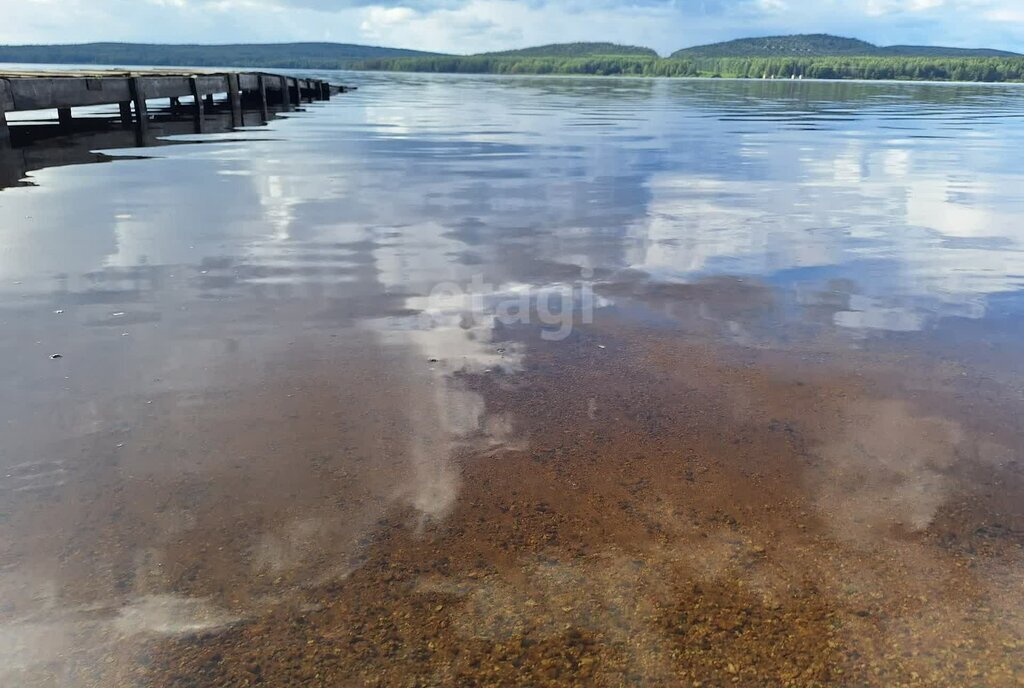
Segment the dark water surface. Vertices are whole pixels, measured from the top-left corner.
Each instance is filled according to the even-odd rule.
[[[1017,86],[514,78],[362,74],[345,76],[361,88],[260,127],[95,156],[66,138],[7,153],[0,214],[0,684],[53,686],[932,685],[1018,686],[1024,683],[1024,480],[1020,415],[1024,405],[1024,90]]]

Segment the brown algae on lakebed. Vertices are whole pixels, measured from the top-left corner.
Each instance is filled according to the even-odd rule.
[[[1012,425],[939,415],[960,394],[958,376],[918,370],[937,389],[912,401],[875,396],[899,374],[912,387],[915,375],[881,356],[862,356],[855,373],[839,363],[733,360],[722,348],[613,328],[599,335],[621,353],[617,360],[536,343],[518,375],[468,374],[459,381],[460,394],[481,399],[472,433],[460,424],[445,463],[424,469],[413,445],[393,450],[392,461],[361,470],[360,449],[390,434],[399,444],[416,438],[337,425],[324,418],[332,375],[312,351],[302,363],[309,377],[288,379],[297,392],[277,407],[287,421],[269,420],[273,383],[235,393],[202,411],[190,438],[164,437],[158,424],[135,431],[189,462],[212,456],[246,456],[245,462],[206,466],[202,485],[147,464],[147,447],[120,465],[133,479],[82,466],[76,480],[93,488],[87,503],[64,497],[59,507],[80,529],[55,549],[69,565],[112,577],[94,584],[126,599],[161,587],[209,605],[209,613],[147,602],[136,611],[86,612],[49,622],[64,633],[99,628],[118,643],[76,649],[75,682],[100,685],[265,684],[493,685],[505,683],[629,685],[748,684],[829,685],[851,683],[927,685],[950,680],[1012,686],[1021,676],[1019,589],[1022,558]],[[350,390],[351,397],[385,417],[390,394],[437,397],[429,374]],[[8,516],[6,548],[27,540],[40,509],[29,505]],[[451,485],[443,513],[416,492]],[[162,608],[207,617],[207,624],[182,620],[174,633]],[[85,593],[77,578],[50,592],[57,597]],[[508,443],[487,435],[499,417]]]

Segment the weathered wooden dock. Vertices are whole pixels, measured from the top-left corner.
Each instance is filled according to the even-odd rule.
[[[263,122],[268,120],[268,107],[272,104],[282,106],[285,110],[300,106],[303,101],[326,100],[334,94],[348,89],[324,81],[263,72],[196,72],[175,70],[42,72],[0,72],[0,146],[9,145],[11,136],[6,114],[11,112],[56,109],[61,125],[70,125],[74,117],[73,108],[118,104],[123,124],[134,125],[138,137],[144,140],[149,120],[147,100],[168,99],[171,104],[181,106],[180,99],[190,97],[196,131],[202,133],[205,108],[213,105],[215,95],[226,94],[234,126],[244,126],[243,99],[257,105]]]

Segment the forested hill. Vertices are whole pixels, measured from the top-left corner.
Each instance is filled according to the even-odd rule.
[[[0,46],[0,62],[123,65],[314,68],[332,69],[345,68],[362,61],[379,59],[459,57],[407,49],[321,42],[317,43],[250,44],[201,45],[109,43],[96,43],[65,45],[40,45]],[[658,57],[654,49],[597,42],[556,44],[485,54],[484,57],[534,57],[567,58],[591,57],[600,55]]]
[[[773,57],[841,57],[848,56],[871,57],[1000,57],[1021,56],[1012,52],[989,49],[973,49],[932,46],[878,46],[861,40],[824,34],[793,35],[747,38],[686,48],[673,53],[674,58]]]
[[[218,67],[351,69],[451,73],[622,75],[642,76],[783,79],[879,79],[980,81],[992,82],[1024,81],[1024,55],[993,50],[908,46],[879,47],[863,41],[821,34],[744,39],[680,50],[667,59],[646,48],[605,43],[569,43],[474,55],[450,55],[403,49],[333,43],[244,44],[226,45],[155,45],[116,43],[99,43],[71,45],[0,46],[0,62]]]
[[[686,48],[673,53],[672,57],[765,57],[870,55],[878,48],[870,43],[855,39],[838,37],[825,34],[798,35],[746,38]]]
[[[839,79],[1010,82],[1024,81],[1024,56],[1001,51],[935,47],[900,46],[880,47],[864,41],[821,34],[743,39],[678,51],[669,58],[661,58],[652,50],[606,43],[579,43],[551,45],[512,51],[474,55],[449,55],[371,58],[354,64],[352,68],[368,70],[490,74],[546,74],[779,79]]]
[[[878,48],[879,54],[887,56],[934,57],[1023,57],[1021,53],[991,49],[976,49],[930,46],[895,45]]]
[[[442,54],[407,49],[323,42],[300,43],[201,45],[106,43],[0,46],[0,62],[126,65],[316,68],[331,69],[365,66],[379,68],[385,64],[408,64],[408,60],[421,59],[439,67],[452,64],[451,60],[470,61],[478,67],[490,60],[573,60],[617,57],[648,60],[661,59],[651,48],[602,42],[585,42],[554,44],[467,56]],[[678,50],[672,57],[679,59],[727,58],[888,57],[912,58],[991,57],[1021,57],[1014,53],[988,49],[972,49],[906,45],[881,47],[860,40],[821,34],[810,34],[740,39]]]
[[[506,51],[483,53],[475,57],[549,57],[572,58],[602,56],[639,56],[657,58],[659,54],[652,49],[643,47],[623,45],[605,42],[582,42],[578,43],[553,44]]]
[[[42,45],[0,46],[0,62],[23,63],[182,66],[339,68],[355,61],[379,58],[416,57],[430,57],[438,54],[413,50],[348,44],[314,43],[195,45],[113,43],[94,43],[70,45]]]

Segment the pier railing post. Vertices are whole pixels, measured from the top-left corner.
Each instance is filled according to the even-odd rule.
[[[267,93],[265,78],[263,74],[258,74],[259,103],[262,122],[265,123],[269,121],[269,115]]]
[[[203,98],[200,92],[198,78],[193,76],[189,80],[191,93],[194,101],[193,112],[196,133],[202,133],[204,128],[205,111]]]
[[[239,127],[244,126],[244,116],[242,110],[241,97],[241,93],[239,85],[239,79],[237,74],[230,73],[227,75],[229,92],[229,98],[232,120],[232,127]]]
[[[144,78],[138,77],[131,77],[129,83],[130,91],[135,111],[135,125],[137,141],[140,146],[145,145],[145,138],[148,131],[148,111],[146,103]]]

